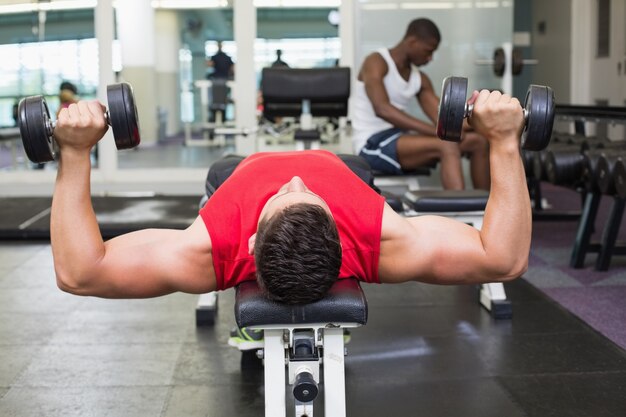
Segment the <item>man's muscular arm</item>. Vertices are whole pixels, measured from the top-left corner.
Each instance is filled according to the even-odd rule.
[[[517,99],[495,92],[483,90],[478,97],[474,94],[471,101],[476,100],[471,122],[476,131],[488,139],[490,146],[491,188],[481,231],[457,221],[437,216],[424,216],[405,219],[387,208],[384,212],[380,259],[380,276],[382,282],[402,282],[412,280],[442,284],[452,284],[503,281],[519,277],[527,268],[531,237],[532,218],[529,198],[523,166],[519,150],[519,140],[523,123],[522,109]]]
[[[212,270],[210,238],[199,217],[187,230],[143,230],[118,237],[107,242],[103,241],[92,205],[90,193],[90,150],[104,134],[107,128],[104,118],[104,107],[96,101],[75,104],[61,111],[55,130],[55,136],[60,148],[60,158],[52,205],[51,220],[51,241],[58,286],[65,291],[81,295],[89,295],[114,298],[145,297],[157,296],[176,291],[199,293],[215,290],[215,281]]]
[[[364,83],[367,96],[372,104],[376,115],[396,127],[404,130],[413,131],[426,135],[435,136],[436,132],[435,126],[420,120],[397,108],[391,104],[383,80],[388,70],[387,64],[382,56],[376,52],[367,57],[363,65],[359,74],[359,80]]]
[[[436,126],[438,119],[438,109],[440,100],[435,91],[432,83],[429,77],[425,73],[420,72],[422,83],[420,90],[416,96],[422,110]]]

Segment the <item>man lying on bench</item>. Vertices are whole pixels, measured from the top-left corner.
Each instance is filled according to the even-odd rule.
[[[114,298],[153,297],[178,291],[198,293],[227,289],[247,280],[256,280],[269,298],[284,303],[308,303],[321,299],[337,279],[352,277],[371,283],[399,283],[411,280],[439,284],[468,284],[511,280],[521,275],[527,266],[531,234],[531,209],[519,148],[523,117],[519,101],[507,95],[483,90],[469,100],[476,103],[471,121],[474,128],[489,139],[492,185],[481,231],[460,222],[436,216],[405,218],[393,211],[382,198],[355,175],[333,154],[323,151],[256,154],[244,160],[204,206],[195,222],[185,230],[144,230],[131,233],[103,242],[90,199],[90,150],[104,134],[107,128],[102,105],[96,101],[76,103],[61,112],[55,130],[60,156],[51,217],[51,240],[58,287],[74,294]]]

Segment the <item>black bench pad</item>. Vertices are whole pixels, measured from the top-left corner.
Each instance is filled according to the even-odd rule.
[[[319,141],[321,138],[320,132],[318,130],[314,129],[307,130],[297,129],[294,134],[294,140],[313,141]]]
[[[240,328],[252,326],[282,324],[290,325],[320,323],[349,323],[366,324],[368,311],[366,298],[357,279],[339,279],[331,288],[328,294],[321,300],[310,304],[298,305],[289,305],[275,302],[267,299],[255,281],[249,281],[239,284],[236,289],[235,316],[237,324]]]
[[[415,211],[422,212],[454,212],[477,211],[484,211],[486,206],[489,194],[486,190],[464,190],[460,191],[450,190],[417,190],[415,191],[407,191],[404,195],[405,200]]]

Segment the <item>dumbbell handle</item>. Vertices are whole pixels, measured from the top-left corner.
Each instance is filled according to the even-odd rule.
[[[493,65],[495,61],[494,59],[478,59],[473,62],[477,65],[482,65],[486,66],[489,65]],[[538,59],[534,59],[530,58],[532,59],[522,59],[521,62],[526,65],[536,65],[539,63]]]
[[[56,120],[48,120],[48,123],[46,127],[48,135],[53,136],[54,129],[55,129],[57,122]],[[111,126],[111,122],[109,112],[107,109],[104,113],[104,115],[107,125]]]
[[[466,103],[465,106],[464,114],[464,118],[468,118],[471,117],[473,111],[474,105],[475,104],[470,104]],[[525,124],[528,118],[528,112],[526,108],[522,108],[524,120]]]

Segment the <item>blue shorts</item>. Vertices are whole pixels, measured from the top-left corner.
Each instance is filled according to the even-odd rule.
[[[403,173],[397,157],[397,139],[404,133],[401,129],[391,128],[372,135],[367,141],[366,145],[362,149],[358,155],[362,157],[369,163],[373,171],[377,171],[386,174],[395,175],[399,175]]]

